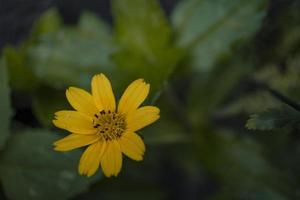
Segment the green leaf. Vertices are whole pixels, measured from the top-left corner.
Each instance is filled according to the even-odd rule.
[[[266,0],[253,0],[249,1],[239,0],[234,0],[230,1],[226,0],[217,0],[213,1],[209,0],[184,0],[178,5],[172,15],[172,21],[177,32],[178,44],[183,47],[191,49],[191,66],[199,72],[209,71],[218,60],[223,57],[232,54],[231,50],[233,46],[243,42],[255,34],[260,26],[266,10]]]
[[[87,190],[89,185],[97,179],[99,179],[99,175],[92,178],[80,177],[77,173],[77,169],[80,151],[74,151],[66,153],[53,151],[52,143],[59,138],[55,133],[43,130],[28,130],[21,133],[17,133],[12,136],[8,143],[7,148],[0,157],[0,176],[5,193],[9,199],[21,200],[38,199],[50,200],[54,199],[61,200],[73,197],[75,195]]]
[[[246,126],[248,129],[257,130],[271,130],[281,128],[287,126],[291,126],[300,123],[300,112],[297,111],[291,108],[282,108],[280,109],[270,109],[264,112],[257,114],[255,114],[251,115],[249,120],[247,121]]]
[[[60,89],[72,85],[88,87],[90,84],[90,79],[93,74],[103,72],[109,73],[112,70],[113,66],[109,58],[115,48],[111,36],[110,29],[107,24],[102,21],[91,14],[86,13],[81,18],[78,26],[70,27],[63,27],[56,31],[45,34],[40,36],[36,44],[30,47],[28,54],[35,75],[48,86]]]
[[[5,143],[9,136],[10,120],[11,115],[10,102],[10,89],[8,83],[8,75],[5,63],[1,58],[0,60],[0,123],[1,121],[0,130],[0,149],[4,148]]]
[[[172,44],[172,30],[160,6],[156,0],[114,0],[112,4],[115,27],[115,36],[116,40],[120,45],[120,47],[113,57],[114,60],[117,65],[120,78],[124,83],[137,78],[143,78],[151,84],[152,94],[156,93],[174,70],[175,67],[182,55],[182,51]],[[124,78],[124,74],[126,74],[126,78]]]

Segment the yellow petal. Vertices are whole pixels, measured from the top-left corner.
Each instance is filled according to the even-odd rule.
[[[150,85],[145,83],[143,79],[138,79],[130,84],[125,91],[122,96],[119,103],[118,108],[118,112],[123,113],[128,113],[138,108],[143,102],[146,98],[149,93],[150,87]]]
[[[115,104],[115,99],[110,81],[108,80],[104,74],[98,74],[100,75],[95,75],[92,80],[92,92],[96,105],[99,110],[108,110],[115,111],[116,103]]]
[[[83,135],[75,134],[71,134],[59,140],[54,143],[55,146],[55,150],[60,151],[67,151],[84,146],[91,144],[99,140],[99,136],[92,134],[94,135]]]
[[[143,141],[136,133],[128,132],[121,137],[120,142],[120,146],[123,153],[130,158],[134,160],[139,161],[143,159],[143,157],[145,150],[145,146]]]
[[[113,176],[117,176],[119,173],[121,169],[122,165],[122,154],[121,152],[119,143],[116,141],[112,140],[112,141],[107,142],[107,147],[106,151],[103,156],[101,160],[101,164],[103,172],[107,177]]]
[[[128,113],[127,120],[127,129],[132,132],[134,132],[154,122],[159,119],[160,116],[159,115],[160,110],[156,107],[152,106],[145,106],[135,110],[129,114]]]
[[[73,87],[71,87],[66,91],[66,95],[68,100],[72,107],[78,111],[86,114],[92,116],[96,113],[98,112],[98,111],[94,102],[94,100],[91,94],[82,89]]]
[[[78,167],[79,174],[83,175],[87,175],[89,177],[95,174],[97,170],[99,167],[101,159],[105,151],[106,147],[106,142],[99,141],[89,146],[85,151],[81,157],[79,164],[79,169]]]
[[[93,129],[93,122],[91,117],[89,117],[86,115],[76,111],[60,111],[55,113],[55,120],[53,120],[54,125],[58,127],[59,128],[65,129],[73,133],[84,134],[93,134],[97,131],[94,127]]]

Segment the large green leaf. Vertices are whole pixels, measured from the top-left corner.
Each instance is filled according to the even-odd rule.
[[[184,0],[179,4],[173,13],[172,19],[175,29],[177,30],[178,44],[183,47],[190,48],[192,53],[191,58],[191,66],[198,71],[209,71],[218,59],[232,53],[231,50],[233,46],[242,41],[246,40],[254,34],[255,34],[259,27],[265,14],[266,0],[253,0],[249,1],[239,0],[217,0],[213,1],[209,0]]]
[[[10,94],[8,82],[8,75],[5,63],[4,62],[1,58],[0,60],[0,123],[1,121],[0,128],[0,149],[2,149],[9,135],[10,119],[11,115],[10,102]]]
[[[85,177],[80,177],[77,172],[78,161],[80,157],[80,151],[74,151],[66,153],[57,152],[53,150],[52,143],[59,138],[55,133],[43,130],[28,130],[21,133],[16,133],[9,141],[6,149],[2,154],[0,160],[0,176],[4,190],[4,191],[9,199],[22,200],[42,199],[46,200],[59,199],[66,199],[71,197],[86,190],[92,182],[99,178],[98,175],[93,178],[89,179]]]
[[[102,21],[92,14],[86,13],[81,16],[78,26],[70,27],[63,27],[57,30],[43,34],[39,37],[35,45],[32,45],[29,50],[29,62],[30,62],[34,72],[38,79],[44,82],[49,86],[57,88],[64,88],[71,85],[78,85],[86,87],[90,84],[90,78],[93,74],[103,72],[109,72],[112,70],[113,66],[109,59],[110,56],[114,50],[114,46],[111,36],[110,29],[107,24]],[[44,24],[48,21],[44,19]]]
[[[146,81],[151,83],[152,93],[153,95],[158,90],[167,79],[170,74],[174,69],[181,56],[181,51],[172,44],[172,30],[161,8],[156,0],[114,0],[112,4],[115,27],[115,39],[119,42],[120,46],[119,50],[114,54],[113,58],[118,67],[118,73],[121,78],[121,80],[127,83],[130,80],[137,78],[144,78]],[[126,73],[126,79],[124,76]]]

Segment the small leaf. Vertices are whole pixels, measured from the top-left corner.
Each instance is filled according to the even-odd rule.
[[[253,0],[249,1],[239,0],[234,0],[230,1],[226,0],[184,0],[178,5],[173,13],[172,18],[173,23],[178,35],[178,44],[183,47],[188,48],[192,50],[191,61],[191,66],[198,71],[209,71],[220,58],[231,54],[232,46],[242,42],[244,42],[254,35],[260,26],[266,10],[266,0]]]
[[[5,193],[9,199],[21,200],[38,199],[50,200],[54,199],[61,200],[70,198],[77,194],[81,193],[87,189],[89,185],[99,178],[99,175],[89,180],[85,177],[80,177],[77,173],[77,169],[80,151],[74,151],[66,153],[57,152],[53,150],[52,143],[59,138],[55,133],[43,130],[28,130],[21,133],[17,133],[12,136],[8,143],[7,148],[2,154],[0,158],[0,177]]]
[[[9,136],[10,120],[11,115],[10,102],[10,92],[8,82],[8,75],[5,63],[1,58],[0,60],[0,123],[1,121],[0,130],[0,149],[4,148],[5,143]]]
[[[266,111],[259,114],[255,114],[251,115],[249,120],[247,121],[246,126],[248,129],[255,130],[271,130],[281,128],[286,126],[290,126],[296,124],[300,122],[300,112],[296,111],[291,108],[283,108],[279,109],[270,109]]]

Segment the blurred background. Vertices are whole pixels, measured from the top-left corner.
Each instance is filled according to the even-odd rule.
[[[24,200],[31,199],[70,199],[74,200],[91,199],[149,199],[268,200],[279,200],[300,199],[300,104],[300,0],[294,0],[147,0],[45,0],[41,1],[27,0],[0,0],[0,199]],[[90,179],[77,174],[77,165],[84,148],[66,153],[54,152],[52,142],[65,136],[67,132],[55,128],[51,122],[55,111],[70,108],[65,97],[65,89],[71,86],[86,88],[89,92],[91,77],[97,73],[105,73],[112,82],[115,94],[119,97],[128,84],[137,78],[143,78],[152,85],[147,104],[157,105],[161,110],[161,119],[138,133],[143,136],[147,147],[143,162],[135,162],[125,157],[121,174],[116,178],[105,178],[100,171]]]

